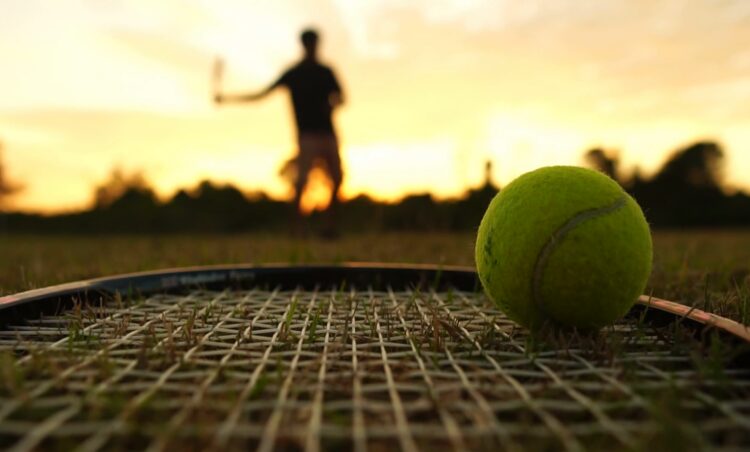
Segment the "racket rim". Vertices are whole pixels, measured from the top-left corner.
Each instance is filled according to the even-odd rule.
[[[198,287],[215,286],[226,287],[232,285],[259,284],[286,280],[299,282],[290,286],[300,286],[299,281],[314,282],[314,276],[321,276],[322,285],[334,281],[343,281],[361,279],[376,281],[386,277],[397,286],[428,287],[450,286],[460,290],[475,291],[481,288],[476,271],[472,266],[407,263],[359,262],[296,264],[278,262],[258,264],[223,264],[175,267],[105,276],[43,287],[8,295],[0,296],[0,317],[12,310],[39,302],[87,297],[93,293],[101,296],[134,295],[146,296],[157,293],[176,292]],[[629,313],[661,316],[663,320],[686,322],[706,328],[714,328],[750,345],[750,327],[725,317],[684,304],[648,295],[641,295]]]

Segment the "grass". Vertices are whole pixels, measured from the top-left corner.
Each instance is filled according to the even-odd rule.
[[[414,232],[346,235],[338,241],[292,240],[283,235],[255,234],[231,235],[108,236],[98,237],[76,236],[0,235],[0,295],[77,280],[121,273],[194,265],[281,262],[295,264],[323,262],[332,263],[351,261],[422,263],[453,265],[473,265],[474,236],[470,233],[430,233]],[[750,230],[724,230],[720,231],[655,231],[654,236],[654,269],[646,292],[662,298],[678,301],[750,324]]]

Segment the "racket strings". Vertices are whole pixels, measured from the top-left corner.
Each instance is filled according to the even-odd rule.
[[[550,447],[572,450],[602,447],[621,449],[679,443],[745,448],[750,446],[750,371],[728,365],[728,350],[691,343],[675,328],[657,330],[636,319],[626,319],[597,335],[553,335],[539,339],[518,328],[479,294],[459,291],[373,290],[367,287],[358,289],[206,291],[77,305],[62,315],[32,320],[0,330],[0,446],[22,450],[75,445],[86,451],[115,447],[163,450],[182,447],[246,449],[301,448],[315,451],[339,447],[360,450],[394,447],[410,451],[450,445],[453,449]]]

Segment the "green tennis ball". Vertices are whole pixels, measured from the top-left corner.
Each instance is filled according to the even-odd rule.
[[[585,329],[596,329],[611,323],[625,314],[632,306],[644,289],[651,271],[652,245],[649,227],[639,206],[615,181],[597,171],[576,167],[554,166],[534,170],[515,179],[492,200],[479,226],[475,252],[478,274],[487,294],[510,319],[533,330],[548,324]]]

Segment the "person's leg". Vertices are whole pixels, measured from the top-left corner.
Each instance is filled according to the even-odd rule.
[[[301,201],[308,179],[309,174],[312,168],[312,164],[316,153],[316,148],[315,137],[304,133],[299,136],[298,144],[299,146],[297,161],[297,175],[295,183],[294,205],[297,213],[301,216]]]
[[[309,135],[304,134],[300,134],[298,141],[298,155],[296,159],[297,171],[294,187],[293,211],[290,218],[290,230],[293,235],[299,237],[304,237],[307,233],[306,219],[302,213],[301,204],[302,197],[307,184],[309,173],[311,171],[315,153],[315,144]]]
[[[343,175],[338,145],[338,141],[335,135],[332,134],[323,138],[323,155],[332,184],[331,197],[330,196],[329,208],[335,208],[339,201],[339,194],[343,179]]]
[[[339,194],[343,179],[343,175],[339,153],[338,144],[338,140],[334,134],[321,136],[321,155],[325,161],[328,173],[332,183],[330,199],[326,212],[327,220],[326,232],[324,230],[324,235],[329,238],[334,238],[339,236],[338,227]]]

